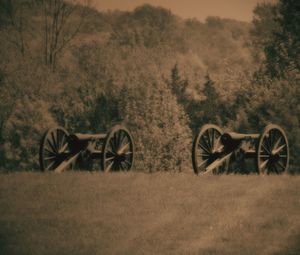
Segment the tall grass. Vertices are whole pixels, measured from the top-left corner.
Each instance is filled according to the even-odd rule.
[[[84,173],[41,174],[19,173],[0,176],[0,249],[3,254],[203,254],[300,254],[300,218],[299,214],[300,202],[299,177],[285,176],[251,176],[229,175],[197,177],[192,174],[180,173],[167,173],[145,174],[141,173],[111,174]]]

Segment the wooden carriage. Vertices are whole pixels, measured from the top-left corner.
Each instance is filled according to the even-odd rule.
[[[132,168],[134,160],[134,145],[132,137],[127,128],[117,125],[112,128],[108,133],[102,134],[83,134],[79,133],[69,134],[63,127],[57,127],[49,129],[42,138],[40,145],[39,159],[41,171],[50,171],[61,172],[67,169],[73,168],[79,160],[98,160],[100,164],[99,170],[100,169],[106,172],[123,170],[127,171]]]
[[[192,157],[194,172],[197,174],[222,171],[227,171],[231,161],[235,160],[237,152],[242,158],[253,158],[255,161],[256,169],[258,173],[268,174],[273,173],[279,174],[288,171],[289,161],[289,148],[287,136],[282,128],[277,125],[271,124],[265,127],[265,129],[259,134],[244,134],[232,132],[223,133],[222,129],[215,125],[211,124],[205,124],[200,130],[193,142]]]

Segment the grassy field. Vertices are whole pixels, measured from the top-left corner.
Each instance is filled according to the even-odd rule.
[[[67,172],[62,174],[46,173],[20,173],[0,175],[0,254],[51,254],[55,255],[68,254],[235,254],[300,254],[300,176],[251,176],[242,175],[196,176],[192,174],[176,173],[159,173],[155,174],[129,173],[106,174],[83,172]]]

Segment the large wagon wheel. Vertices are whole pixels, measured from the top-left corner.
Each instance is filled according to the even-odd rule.
[[[192,155],[193,169],[196,174],[203,173],[206,171],[206,167],[216,160],[220,154],[219,153],[223,146],[220,141],[220,138],[223,132],[218,126],[211,124],[207,124],[202,127],[200,131],[194,140],[193,144]]]
[[[132,137],[129,131],[124,127],[117,125],[111,130],[107,136],[104,145],[103,143],[102,158],[102,168],[104,172],[124,170],[127,171],[131,169],[133,164],[134,158],[134,146]]]
[[[41,141],[40,146],[39,157],[40,167],[42,171],[53,170],[63,161],[66,159],[69,153],[68,138],[69,134],[64,128],[60,127],[56,127],[56,128],[49,129],[44,135]]]
[[[259,173],[267,173],[265,174],[274,173],[279,174],[287,171],[289,163],[289,151],[288,140],[285,133],[283,129],[277,125],[271,124],[264,129],[260,137],[257,149],[257,169]]]

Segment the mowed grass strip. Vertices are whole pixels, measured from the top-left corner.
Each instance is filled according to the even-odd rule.
[[[0,175],[0,254],[148,254],[300,254],[300,177],[284,175],[280,176],[232,175],[204,176],[182,173],[158,173],[154,174],[134,173],[123,173],[107,174],[84,172],[67,172],[62,174],[48,173],[20,173]]]

